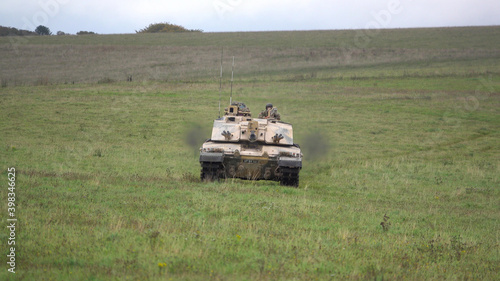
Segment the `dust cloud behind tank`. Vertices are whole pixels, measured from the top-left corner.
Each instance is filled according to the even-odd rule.
[[[204,142],[200,150],[201,178],[204,182],[227,178],[235,178],[251,180],[268,180],[279,181],[281,185],[293,186],[298,187],[299,183],[299,173],[302,167],[302,153],[300,147],[293,142],[293,129],[291,124],[283,122],[271,117],[265,118],[252,118],[250,110],[244,103],[233,102],[224,110],[224,116],[214,121],[211,138]]]

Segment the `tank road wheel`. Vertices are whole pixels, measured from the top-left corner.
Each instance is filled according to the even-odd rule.
[[[299,185],[299,174],[300,168],[293,168],[281,167],[280,170],[281,170],[280,185],[285,186],[289,186],[298,187]]]
[[[201,173],[200,175],[201,181],[211,182],[219,180],[225,178],[223,165],[221,163],[203,162],[202,165]]]

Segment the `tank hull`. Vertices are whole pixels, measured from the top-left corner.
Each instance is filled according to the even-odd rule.
[[[279,181],[282,185],[298,186],[298,176],[299,172],[302,167],[302,160],[299,146],[279,146],[245,143],[236,143],[232,144],[209,141],[204,143],[200,157],[200,162],[202,166],[201,176],[202,180],[213,180],[227,178],[235,178],[249,180],[266,180]]]

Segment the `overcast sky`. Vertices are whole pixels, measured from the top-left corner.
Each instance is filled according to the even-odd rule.
[[[74,34],[79,31],[93,31],[101,34],[120,33],[132,33],[147,26],[151,23],[168,22],[181,25],[189,29],[201,29],[207,32],[242,31],[297,30],[380,28],[431,27],[454,26],[500,25],[500,0],[328,0],[169,0],[0,0],[0,25],[32,30],[39,25],[45,25],[54,33],[61,31]]]

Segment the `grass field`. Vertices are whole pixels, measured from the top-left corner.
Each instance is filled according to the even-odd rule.
[[[499,280],[500,273],[500,27],[381,30],[361,45],[354,40],[362,31],[340,31],[159,34],[0,38],[0,168],[4,188],[0,193],[0,216],[7,227],[8,210],[8,167],[16,168],[16,274],[7,271],[9,229],[0,232],[2,262],[0,280],[449,280]],[[283,120],[294,124],[295,138],[305,153],[299,188],[282,187],[276,182],[231,180],[215,183],[202,183],[199,179],[198,147],[210,134],[212,120],[218,116],[220,47],[224,46],[223,106],[228,103],[230,62],[235,55],[234,99],[245,102],[256,114],[270,101],[278,107]]]

